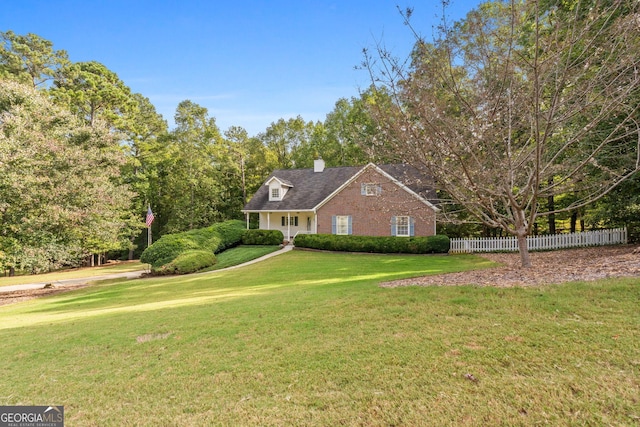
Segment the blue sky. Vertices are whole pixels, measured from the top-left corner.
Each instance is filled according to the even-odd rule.
[[[18,34],[34,33],[53,42],[55,49],[65,49],[73,62],[96,60],[117,74],[132,90],[146,96],[172,126],[177,103],[187,99],[207,108],[222,131],[231,126],[243,126],[252,136],[264,131],[273,122],[301,115],[305,120],[323,121],[339,98],[356,96],[369,82],[367,73],[353,69],[363,60],[362,50],[381,42],[398,56],[403,57],[409,53],[414,40],[408,28],[404,26],[396,6],[415,8],[413,22],[420,33],[429,38],[443,11],[438,1],[374,0],[323,0],[261,1],[238,0],[226,1],[204,0],[6,0],[0,6],[0,31],[12,30]],[[450,19],[460,19],[479,2],[470,0],[452,0],[447,13]]]

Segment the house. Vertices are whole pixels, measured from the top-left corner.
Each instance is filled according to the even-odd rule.
[[[326,168],[323,159],[314,160],[314,169],[275,170],[266,180],[242,211],[246,215],[248,227],[250,214],[259,214],[259,229],[282,230],[286,240],[290,240],[300,233],[382,236],[430,236],[436,233],[436,213],[439,209],[429,200],[435,200],[435,193],[428,181],[416,168],[403,164],[377,165],[370,163],[364,166]]]

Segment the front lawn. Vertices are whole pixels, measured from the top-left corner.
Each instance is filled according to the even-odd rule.
[[[244,268],[201,275],[145,279],[91,287],[69,293],[0,308],[0,357],[3,361],[0,405],[64,405],[68,426],[333,425],[635,425],[640,419],[640,342],[639,279],[627,279],[534,288],[421,287],[379,288],[377,282],[419,275],[487,267],[489,262],[474,256],[414,256],[339,254],[293,251]]]

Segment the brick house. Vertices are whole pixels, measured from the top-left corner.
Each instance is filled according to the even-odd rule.
[[[436,199],[433,187],[417,169],[405,164],[377,165],[370,163],[364,166],[326,168],[323,160],[314,160],[314,169],[275,170],[241,211],[246,215],[248,227],[250,214],[259,214],[259,229],[282,230],[286,240],[290,240],[300,233],[323,234],[345,234],[379,236],[428,236],[436,234],[436,213],[439,209],[431,202]]]

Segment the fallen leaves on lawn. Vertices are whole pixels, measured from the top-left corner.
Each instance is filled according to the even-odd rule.
[[[498,267],[482,270],[426,276],[381,283],[382,287],[468,285],[508,287],[556,284],[574,281],[590,281],[614,277],[640,277],[640,254],[634,252],[637,246],[626,245],[622,246],[595,247],[531,253],[532,268],[524,268],[520,267],[520,255],[516,253],[503,253],[477,254],[501,265]]]

